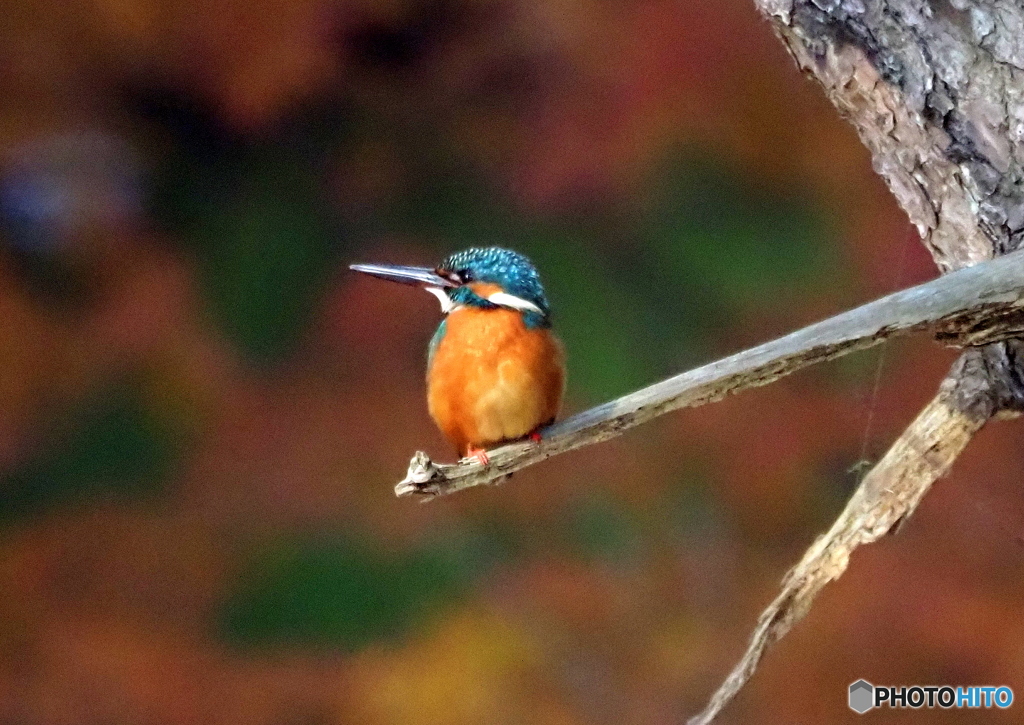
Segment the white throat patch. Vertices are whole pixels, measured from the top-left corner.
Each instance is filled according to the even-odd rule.
[[[443,314],[447,314],[453,311],[456,307],[455,303],[451,300],[443,289],[436,287],[425,287],[425,290],[435,296],[439,300],[441,308]]]

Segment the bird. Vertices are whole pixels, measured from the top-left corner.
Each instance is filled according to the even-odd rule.
[[[550,307],[536,267],[525,255],[502,247],[473,247],[450,255],[434,268],[371,264],[352,264],[349,269],[381,279],[421,287],[439,300],[443,317],[428,346],[426,384],[429,415],[462,458],[489,465],[488,449],[500,443],[527,438],[540,442],[541,429],[554,421],[562,403],[565,381],[564,347],[553,332]]]

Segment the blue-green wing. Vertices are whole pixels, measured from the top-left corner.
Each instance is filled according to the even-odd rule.
[[[432,337],[428,346],[427,364],[428,370],[431,366],[437,349],[446,332],[446,324],[447,320],[442,320],[440,324]]]

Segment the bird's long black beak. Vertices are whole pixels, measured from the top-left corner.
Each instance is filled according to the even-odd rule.
[[[351,264],[349,269],[382,279],[409,285],[425,287],[451,288],[459,285],[437,274],[435,270],[430,268],[393,265],[360,264]]]

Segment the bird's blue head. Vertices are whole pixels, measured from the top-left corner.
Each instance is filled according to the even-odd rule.
[[[528,327],[550,327],[550,308],[536,268],[528,258],[518,252],[497,247],[467,249],[448,256],[438,267],[438,274],[453,282],[458,286],[446,288],[445,293],[455,306],[463,305],[484,308],[504,307],[519,310],[523,314]]]
[[[467,249],[449,256],[434,269],[388,265],[351,265],[351,269],[384,279],[423,287],[439,298],[445,314],[463,307],[474,307],[484,309],[511,309],[521,313],[528,328],[551,327],[549,305],[535,267],[527,257],[514,251],[497,247]]]

